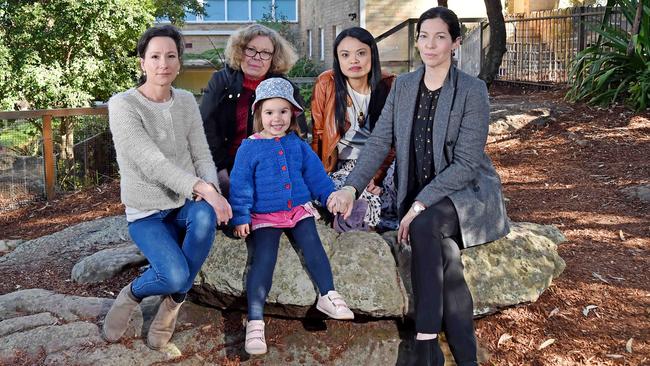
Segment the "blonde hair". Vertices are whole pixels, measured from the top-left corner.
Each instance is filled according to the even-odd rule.
[[[278,96],[273,98],[265,99],[257,103],[253,115],[253,131],[257,133],[261,132],[264,128],[263,126],[261,112],[263,105],[266,101],[271,99],[278,98],[285,100],[290,106],[292,110],[292,115],[289,127],[287,130],[287,133],[294,131],[299,136],[301,135],[301,131],[296,119],[295,107],[287,100]]]
[[[244,59],[244,49],[252,39],[258,36],[263,36],[268,37],[273,45],[274,50],[269,72],[277,74],[286,74],[293,66],[298,58],[296,51],[292,45],[276,31],[260,24],[253,24],[240,28],[229,37],[225,51],[226,63],[235,70],[241,70],[241,64]]]

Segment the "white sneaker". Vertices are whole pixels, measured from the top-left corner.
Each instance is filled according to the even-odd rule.
[[[246,329],[245,350],[248,354],[253,355],[259,355],[267,353],[267,346],[265,340],[265,336],[264,331],[265,325],[262,320],[252,320],[246,322]]]
[[[337,291],[331,290],[325,295],[319,297],[316,307],[317,309],[330,317],[334,319],[341,320],[350,320],[354,319],[354,314],[349,308],[341,296]]]

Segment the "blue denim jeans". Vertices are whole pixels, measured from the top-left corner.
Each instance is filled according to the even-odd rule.
[[[308,271],[322,295],[334,289],[333,278],[330,263],[317,232],[314,218],[307,218],[300,221],[292,228],[287,229],[268,227],[254,230],[251,234],[248,243],[248,248],[252,253],[251,265],[248,272],[246,284],[249,320],[262,320],[264,303],[272,284],[272,278],[277,258],[280,236],[285,231],[301,250]]]
[[[143,254],[149,260],[150,267],[133,281],[131,288],[133,295],[141,299],[148,296],[159,295],[171,295],[176,299],[182,299],[192,286],[195,277],[209,253],[215,236],[216,226],[216,214],[213,208],[205,201],[195,201],[187,200],[181,208],[163,210],[153,215],[132,222],[128,224],[130,236]]]

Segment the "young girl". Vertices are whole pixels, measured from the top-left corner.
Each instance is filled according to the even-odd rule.
[[[316,199],[325,204],[334,187],[332,180],[328,177],[320,161],[308,144],[299,138],[296,117],[303,110],[293,97],[293,87],[287,80],[280,78],[271,78],[261,82],[256,91],[256,99],[252,105],[255,134],[244,140],[236,155],[231,177],[231,202],[236,235],[244,239],[250,234],[250,244],[253,251],[252,261],[247,278],[248,320],[246,326],[245,351],[250,354],[264,354],[267,350],[264,335],[263,307],[272,283],[272,277],[277,257],[280,236],[286,229],[292,234],[301,250],[308,270],[318,287],[320,294],[316,308],[334,319],[353,319],[354,315],[334,288],[330,264],[317,232],[314,217],[316,213],[309,201]]]

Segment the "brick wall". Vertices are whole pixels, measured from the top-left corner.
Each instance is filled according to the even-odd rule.
[[[390,0],[365,0],[366,15],[365,17],[366,21],[365,28],[369,31],[376,37],[397,25],[408,18],[418,18],[421,13],[437,4],[435,1],[412,0],[404,0],[400,1]]]
[[[322,63],[324,69],[331,68],[333,56],[332,55],[332,46],[338,32],[342,30],[350,27],[359,25],[359,1],[351,0],[331,0],[327,1],[311,0],[302,0],[299,8],[300,26],[300,44],[296,45],[301,56],[307,56],[308,50],[308,31],[311,31],[312,43],[312,54],[314,60]],[[321,35],[320,30],[323,29],[324,41],[324,60],[321,60],[321,43],[320,39]],[[348,14],[356,14],[354,21]]]

